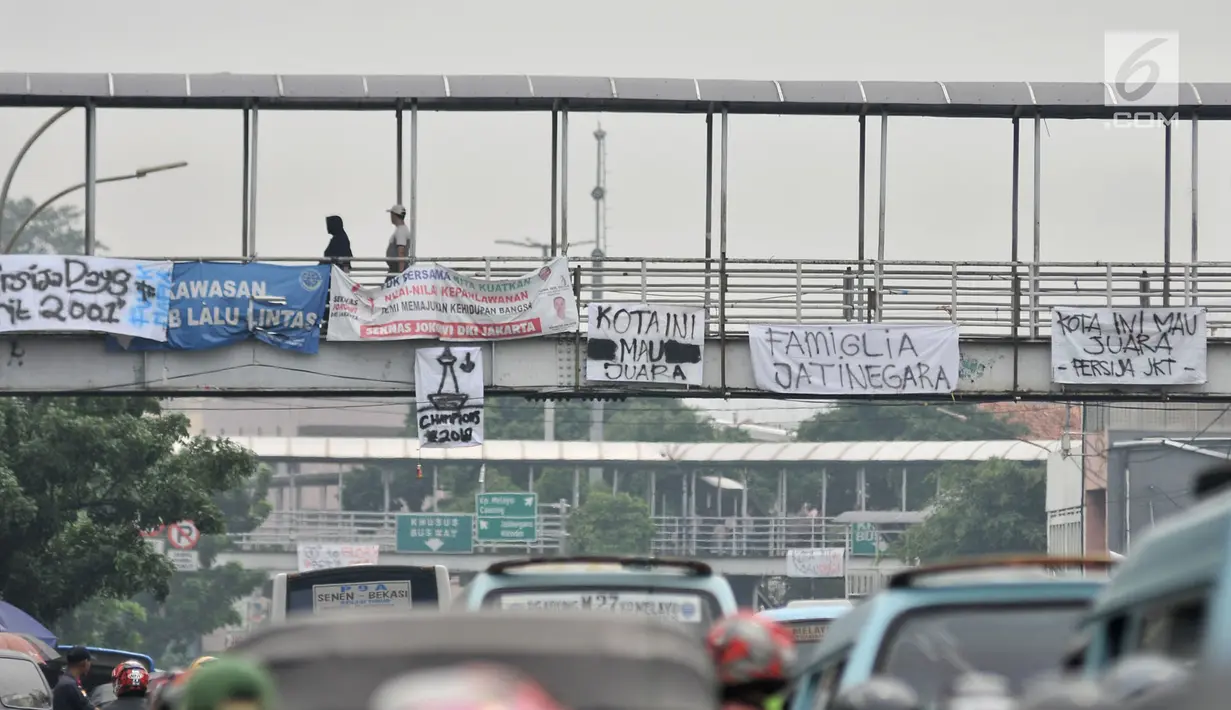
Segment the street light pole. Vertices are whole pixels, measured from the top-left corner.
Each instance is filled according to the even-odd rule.
[[[3,184],[0,188],[0,233],[1,235],[4,217],[4,209],[7,204],[8,193],[15,173],[25,156],[36,141],[57,121],[73,109],[71,107],[65,107],[53,115],[40,126],[26,141],[10,165]]]
[[[26,227],[42,212],[55,202],[63,197],[87,186],[86,181],[66,188],[55,194],[36,207],[31,212],[14,232],[5,246],[3,254],[9,254]],[[95,184],[124,181],[143,178],[151,174],[185,167],[189,164],[183,160],[178,162],[138,169],[130,174],[102,178],[95,180]]]

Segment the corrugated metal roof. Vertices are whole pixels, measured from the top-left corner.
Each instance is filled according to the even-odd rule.
[[[305,109],[391,109],[400,102],[414,101],[427,110],[548,110],[558,101],[567,101],[571,110],[691,113],[704,112],[713,104],[724,105],[733,113],[847,115],[883,112],[902,115],[984,117],[1040,116],[1059,118],[1109,118],[1117,109],[1114,93],[1104,83],[1004,82],[781,81],[498,75],[335,75],[95,73],[0,73],[0,105],[63,106],[92,101],[101,106],[140,108],[239,108],[254,100],[264,106]],[[1186,117],[1199,108],[1202,118],[1231,118],[1231,83],[1181,83],[1178,111]]]
[[[488,441],[480,446],[465,448],[419,448],[417,440],[391,438],[241,437],[229,437],[234,442],[256,453],[260,458],[272,460],[325,461],[418,460],[437,462],[494,461],[579,464],[593,462],[655,464],[707,464],[843,462],[926,462],[981,461],[996,458],[1018,461],[1045,461],[1049,453],[1059,449],[1059,442],[1015,440],[939,442],[891,441],[887,442],[691,443],[551,441]]]

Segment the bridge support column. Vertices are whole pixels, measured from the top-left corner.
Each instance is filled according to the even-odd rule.
[[[1189,305],[1195,307],[1198,303],[1198,269],[1196,265],[1198,261],[1198,167],[1199,163],[1198,134],[1199,119],[1194,111],[1191,121],[1192,136],[1191,157],[1191,237],[1190,274],[1188,283],[1189,299]]]
[[[97,168],[97,109],[91,103],[87,103],[85,110],[85,210],[84,218],[85,224],[85,237],[84,254],[91,255],[95,254],[96,240],[96,213],[97,209],[96,198]]]
[[[417,250],[418,178],[418,99],[412,99],[411,106],[410,158],[409,197],[408,213],[409,217],[408,227],[411,234],[411,244],[413,249]],[[416,254],[412,252],[408,255],[412,261],[416,258]]]
[[[1168,121],[1165,126],[1164,133],[1164,214],[1163,237],[1163,257],[1164,265],[1162,303],[1165,307],[1170,305],[1171,285],[1171,245],[1172,191],[1172,171],[1173,127],[1172,122]]]
[[[1031,268],[1029,307],[1030,339],[1039,337],[1038,307],[1039,303],[1039,278],[1038,265],[1040,261],[1041,247],[1041,149],[1042,127],[1041,115],[1036,114],[1034,118],[1033,169],[1033,257]]]
[[[395,110],[396,132],[396,165],[395,169],[396,181],[396,193],[395,204],[403,204],[404,193],[403,188],[403,162],[404,156],[403,133],[403,102],[399,99]]]
[[[251,152],[251,127],[250,108],[246,106],[242,109],[243,127],[243,140],[242,149],[243,153],[242,172],[241,245],[241,255],[246,258],[251,256],[249,252],[249,235],[250,191],[251,177],[250,172]]]

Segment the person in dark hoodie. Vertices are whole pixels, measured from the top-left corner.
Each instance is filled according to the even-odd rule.
[[[352,269],[349,259],[353,257],[352,247],[348,236],[344,229],[342,218],[336,215],[326,217],[326,230],[331,236],[330,241],[324,252],[322,264],[334,264],[347,273]],[[347,259],[347,261],[340,261],[340,259]]]

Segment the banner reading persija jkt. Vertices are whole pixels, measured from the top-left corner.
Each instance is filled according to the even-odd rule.
[[[559,257],[527,275],[510,279],[490,279],[472,278],[435,263],[411,266],[386,286],[369,288],[356,283],[348,274],[335,267],[332,271],[327,341],[368,341],[422,339],[439,339],[443,341],[488,341],[516,339],[579,331],[579,317],[566,257]]]

